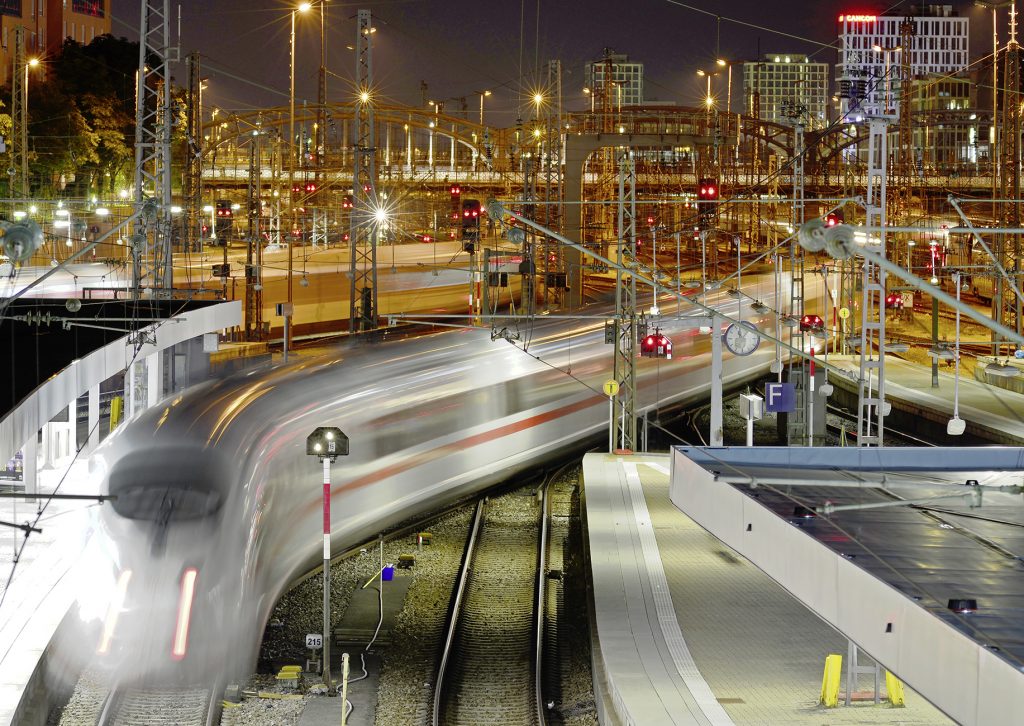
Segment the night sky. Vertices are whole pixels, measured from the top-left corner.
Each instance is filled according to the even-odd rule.
[[[328,96],[333,102],[350,99],[355,61],[353,51],[356,9],[369,7],[374,13],[374,73],[383,103],[421,105],[421,81],[428,83],[427,98],[445,100],[445,112],[459,110],[459,97],[465,96],[472,119],[479,113],[479,90],[493,90],[485,105],[488,122],[500,126],[514,124],[520,75],[521,7],[525,9],[525,31],[522,35],[523,73],[527,89],[534,88],[535,59],[563,61],[563,94],[568,110],[584,109],[584,63],[600,58],[606,46],[645,64],[645,97],[697,106],[705,84],[695,73],[698,68],[713,68],[716,55],[736,61],[751,60],[760,52],[808,53],[816,60],[835,63],[836,53],[826,45],[835,42],[839,13],[875,13],[891,5],[909,7],[909,2],[884,5],[865,0],[732,0],[728,2],[687,1],[688,8],[670,0],[541,0],[538,44],[537,1],[399,0],[353,3],[328,0],[327,29]],[[279,0],[187,0],[181,4],[182,54],[198,50],[203,58],[203,75],[210,78],[203,105],[238,111],[288,103],[290,4]],[[320,21],[317,9],[297,17],[296,103],[316,103]],[[989,49],[991,28],[988,12],[959,1],[953,5],[972,18],[971,56],[976,57]],[[113,0],[113,34],[137,38],[139,0]],[[733,71],[733,104],[741,100],[741,68]],[[715,79],[717,95],[724,95],[725,75]],[[184,66],[175,75],[183,82]]]

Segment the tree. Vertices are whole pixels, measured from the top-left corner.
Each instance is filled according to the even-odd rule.
[[[45,77],[29,83],[29,164],[35,192],[44,195],[68,193],[78,196],[113,192],[116,188],[130,185],[134,138],[134,81],[138,60],[138,43],[104,34],[86,46],[66,38],[58,57],[46,63]],[[0,133],[4,133],[4,117],[0,114]],[[1,93],[10,98],[10,87]]]

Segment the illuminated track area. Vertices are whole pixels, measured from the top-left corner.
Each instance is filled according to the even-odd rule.
[[[87,671],[80,679],[69,701],[62,711],[58,726],[167,726],[172,724],[184,726],[212,726],[220,721],[219,687],[190,688],[111,686],[109,680],[93,671]]]
[[[103,712],[97,722],[97,726],[161,726],[167,724],[179,724],[183,726],[211,726],[219,721],[219,708],[216,708],[215,689],[207,688],[170,689],[166,688],[139,688],[125,687],[112,690],[109,694]]]
[[[539,724],[534,651],[539,556],[545,528],[543,506],[529,490],[521,490],[480,504],[465,556],[462,574],[453,603],[452,621],[435,690],[434,724]]]

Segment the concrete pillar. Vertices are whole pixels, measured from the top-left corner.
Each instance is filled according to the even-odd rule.
[[[128,420],[132,415],[134,403],[132,393],[134,377],[134,365],[130,364],[125,370],[123,385],[123,392],[122,421]]]
[[[41,437],[42,447],[41,456],[42,464],[40,470],[53,470],[55,456],[54,447],[54,434],[53,429],[54,425],[48,421],[41,429],[42,434]]]
[[[38,492],[38,465],[37,461],[38,447],[38,430],[31,435],[22,448],[23,458],[23,480],[26,494],[34,494]]]
[[[153,353],[146,357],[147,381],[147,393],[146,408],[153,406],[159,401],[162,396],[162,364],[163,362],[161,353]]]
[[[99,443],[100,388],[98,384],[88,389],[88,438],[86,446],[83,453],[91,452]]]
[[[712,319],[711,345],[712,351],[710,425],[709,442],[710,446],[723,446],[723,384],[722,345],[722,318],[713,314]]]

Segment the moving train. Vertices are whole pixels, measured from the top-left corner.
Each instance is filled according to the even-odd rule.
[[[93,619],[97,651],[107,663],[125,673],[166,682],[204,682],[245,677],[255,665],[261,635],[272,608],[286,584],[322,560],[322,465],[305,449],[306,437],[319,426],[338,426],[350,439],[350,453],[332,464],[332,552],[372,538],[385,527],[458,499],[592,438],[601,441],[608,427],[608,401],[600,386],[611,377],[612,346],[604,343],[604,309],[575,320],[538,318],[501,338],[476,328],[377,343],[353,343],[319,359],[245,372],[189,389],[141,413],[109,437],[90,458],[90,474],[99,490],[118,498],[98,509],[96,572],[80,611]],[[710,384],[710,341],[692,307],[680,312],[666,299],[658,326],[674,343],[673,359],[638,359],[637,411],[703,398]],[[726,386],[766,371],[775,355],[774,345],[764,344],[749,357],[724,356]],[[740,302],[720,290],[707,295],[707,303],[734,317]],[[743,317],[766,330],[774,328],[774,312],[753,312],[743,297]]]

